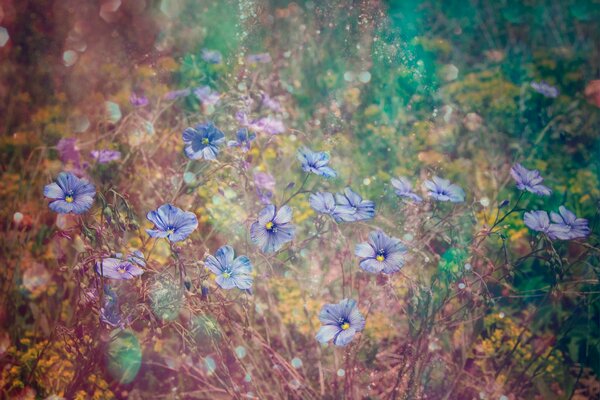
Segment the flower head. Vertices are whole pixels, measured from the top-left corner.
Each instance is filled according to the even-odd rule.
[[[420,196],[413,192],[412,185],[408,179],[404,177],[399,177],[397,178],[392,178],[391,181],[392,186],[395,188],[395,193],[399,196],[405,198],[410,199],[416,202],[420,202],[423,200]]]
[[[225,140],[223,132],[218,129],[210,122],[203,124],[199,124],[192,128],[185,129],[183,133],[183,140],[185,144],[185,154],[191,159],[198,159],[215,160],[219,152],[219,147]]]
[[[329,215],[334,215],[336,207],[335,199],[333,194],[328,192],[317,192],[310,195],[309,200],[310,206],[317,212]]]
[[[359,266],[364,270],[368,272],[375,273],[383,272],[389,274],[399,271],[404,266],[405,260],[404,256],[406,252],[406,247],[396,238],[387,236],[383,231],[372,231],[369,235],[368,241],[357,245],[355,249],[355,254],[361,258]]]
[[[191,89],[189,88],[184,88],[186,89],[182,89],[169,92],[163,97],[168,100],[175,100],[182,97],[186,97],[190,95],[191,93]]]
[[[226,245],[218,249],[214,256],[210,255],[206,258],[205,264],[216,276],[216,283],[222,288],[228,290],[236,287],[243,290],[247,290],[251,288],[253,283],[251,262],[247,256],[240,256],[234,259],[234,251],[232,247]]]
[[[375,216],[375,204],[373,201],[363,200],[361,196],[355,192],[349,187],[345,188],[343,193],[335,193],[336,205],[333,215],[336,221],[352,222],[370,219]]]
[[[531,82],[530,85],[536,92],[541,94],[546,97],[550,98],[554,98],[558,97],[559,93],[559,90],[555,87],[550,85],[544,81],[540,81],[542,82]]]
[[[452,184],[449,180],[435,176],[430,180],[426,180],[423,185],[426,190],[428,190],[428,195],[433,198],[439,201],[463,202],[465,198],[465,194],[463,189],[456,184]]]
[[[100,275],[108,278],[120,280],[127,280],[132,279],[143,274],[144,270],[134,263],[118,258],[114,258],[105,258],[100,261],[96,262],[95,267],[96,272]]]
[[[86,180],[78,178],[73,174],[66,172],[61,172],[57,177],[56,182],[46,185],[44,189],[44,196],[52,200],[49,205],[49,208],[57,213],[66,214],[70,213],[81,214],[89,210],[93,204],[95,193],[95,187]]]
[[[147,215],[147,219],[155,224],[155,229],[146,229],[147,233],[152,237],[157,238],[168,238],[169,241],[174,242],[182,241],[186,238],[197,228],[198,223],[196,216],[193,212],[185,212],[179,208],[169,204],[164,204],[155,211],[150,211]]]
[[[297,156],[299,161],[301,162],[302,168],[305,172],[308,172],[328,178],[335,177],[336,173],[333,169],[328,166],[329,160],[329,154],[325,152],[314,152],[305,147],[299,149]]]
[[[242,128],[237,131],[236,136],[236,140],[227,142],[228,147],[239,147],[245,152],[249,151],[251,146],[251,142],[256,139],[256,134],[250,131],[246,128]]]
[[[332,340],[335,346],[345,346],[353,339],[356,333],[362,331],[365,326],[365,319],[358,309],[356,301],[351,299],[345,299],[336,304],[327,304],[323,306],[319,314],[319,319],[323,325],[317,334],[316,339],[321,343],[326,343]]]
[[[270,63],[271,61],[271,57],[269,53],[259,53],[257,54],[251,54],[246,57],[246,60],[251,63]]]
[[[109,163],[113,161],[119,160],[121,158],[121,154],[119,151],[109,150],[94,150],[89,153],[98,163],[103,164]]]
[[[135,107],[143,107],[149,104],[149,101],[147,97],[141,94],[139,95],[134,92],[132,92],[130,96],[130,103]]]
[[[266,253],[272,253],[277,251],[286,243],[293,239],[295,232],[295,226],[291,224],[292,214],[292,209],[286,205],[277,210],[275,206],[270,204],[260,211],[257,221],[251,225],[251,238],[254,243],[261,247],[262,251]]]
[[[587,219],[579,218],[572,212],[563,206],[559,206],[559,213],[551,212],[550,217],[556,227],[549,232],[549,238],[554,239],[567,240],[587,237],[590,233],[590,230]]]
[[[526,190],[534,194],[547,196],[551,194],[551,189],[541,184],[544,180],[541,176],[539,170],[529,170],[524,168],[521,164],[517,163],[512,166],[510,173],[512,177],[516,181],[518,190]]]
[[[201,58],[206,62],[212,64],[220,64],[222,61],[222,55],[218,50],[202,49],[201,54]]]
[[[568,235],[570,228],[561,224],[554,224],[550,223],[550,219],[546,211],[532,211],[524,213],[524,224],[534,231],[545,233],[551,239],[563,238]]]
[[[124,327],[124,321],[122,320],[120,306],[118,297],[116,293],[107,285],[105,285],[104,290],[104,304],[100,311],[100,320],[105,323],[113,327]]]
[[[220,94],[212,89],[208,86],[203,86],[197,88],[193,90],[194,95],[198,98],[202,104],[207,105],[215,105],[219,103],[220,99]]]

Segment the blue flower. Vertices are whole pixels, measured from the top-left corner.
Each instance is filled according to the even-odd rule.
[[[524,217],[524,222],[526,226],[535,231],[545,233],[550,239],[554,239],[566,236],[571,228],[566,227],[561,224],[551,224],[550,219],[546,211],[531,211],[529,212],[525,212]]]
[[[191,159],[198,159],[215,160],[219,152],[219,147],[225,140],[223,132],[218,129],[210,122],[203,124],[199,124],[192,128],[185,129],[183,133],[183,140],[185,144],[185,154]]]
[[[465,198],[464,190],[457,185],[456,184],[452,184],[449,180],[440,178],[438,176],[434,176],[431,180],[426,180],[423,185],[426,190],[428,190],[428,195],[433,198],[439,201],[463,202]]]
[[[44,196],[52,200],[49,205],[49,208],[57,213],[66,214],[70,213],[81,214],[89,210],[93,204],[95,193],[95,187],[86,180],[77,178],[74,174],[62,172],[57,177],[56,182],[46,185],[44,189]]]
[[[108,278],[120,280],[127,280],[132,279],[143,274],[144,270],[130,261],[110,257],[112,258],[105,258],[100,261],[96,262],[95,267],[96,272],[100,275]]]
[[[405,246],[396,238],[387,236],[383,231],[372,231],[369,235],[368,242],[358,244],[355,249],[355,255],[362,258],[359,265],[362,269],[368,272],[375,273],[383,272],[389,274],[399,271],[404,266],[405,260],[404,256],[407,250]]]
[[[201,54],[201,58],[206,62],[212,64],[220,64],[222,61],[222,55],[218,50],[202,49]]]
[[[408,179],[404,177],[400,177],[396,178],[392,178],[391,181],[392,186],[395,188],[395,192],[398,196],[410,199],[416,202],[420,202],[423,200],[420,196],[413,192],[412,185]]]
[[[220,99],[220,94],[208,86],[203,86],[195,88],[193,91],[194,94],[203,105],[215,105],[219,103]]]
[[[356,301],[351,299],[345,299],[337,304],[327,304],[323,306],[319,314],[319,319],[323,325],[320,329],[316,336],[317,341],[321,343],[328,343],[331,339],[336,346],[345,346],[353,339],[356,333],[362,331],[365,326],[365,319],[357,308]]]
[[[251,142],[256,139],[256,134],[252,132],[249,132],[247,128],[242,128],[237,131],[236,136],[236,140],[227,142],[228,147],[239,147],[245,152],[249,151],[251,146]]]
[[[164,204],[155,211],[150,211],[147,215],[147,219],[154,223],[156,229],[146,229],[147,233],[152,237],[157,238],[167,238],[172,242],[176,242],[181,241],[188,237],[198,226],[198,222],[196,216],[193,212],[185,212],[179,208],[169,204]]]
[[[90,154],[98,163],[103,164],[110,163],[110,162],[119,160],[121,158],[121,154],[119,151],[109,150],[93,150]]]
[[[571,239],[584,238],[590,235],[590,230],[587,219],[579,218],[572,212],[563,206],[559,206],[559,213],[551,212],[550,217],[554,224],[550,225],[555,229],[550,229],[549,236],[552,239],[569,240]]]
[[[119,327],[124,328],[124,321],[122,320],[119,301],[117,294],[107,285],[105,285],[104,290],[104,304],[100,311],[100,320],[105,323],[113,327]]]
[[[556,87],[552,86],[547,83],[543,81],[539,82],[531,82],[530,85],[537,93],[539,93],[548,98],[555,98],[559,95],[559,91]]]
[[[256,244],[261,247],[262,251],[266,253],[272,253],[277,251],[286,243],[293,239],[295,232],[295,226],[290,223],[292,218],[292,209],[286,205],[277,210],[274,205],[270,204],[261,210],[258,217],[258,220],[251,225],[251,240]]]
[[[513,178],[516,181],[518,190],[526,190],[532,193],[539,195],[547,196],[551,194],[551,189],[541,184],[544,180],[541,176],[539,170],[529,170],[524,168],[521,164],[517,163],[512,166],[510,173]]]
[[[309,149],[305,147],[299,149],[297,156],[302,165],[302,169],[306,172],[314,173],[314,174],[322,176],[326,178],[331,178],[336,176],[336,172],[331,168],[326,165],[329,163],[329,154],[325,152],[314,152]]]
[[[234,259],[234,251],[232,247],[226,245],[218,249],[214,256],[210,255],[206,258],[205,265],[216,275],[216,283],[222,288],[228,290],[236,287],[243,290],[251,289],[253,281],[251,274],[252,270],[251,262],[247,256],[240,256]]]
[[[344,222],[352,222],[370,219],[375,216],[375,204],[373,201],[363,200],[361,196],[353,191],[350,187],[345,188],[343,193],[335,193],[336,205],[333,215],[337,222],[343,221]]]
[[[310,206],[317,212],[333,216],[335,212],[336,207],[334,195],[328,192],[317,192],[310,195],[309,200]]]

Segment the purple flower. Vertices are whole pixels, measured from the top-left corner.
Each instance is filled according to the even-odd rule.
[[[191,159],[198,159],[215,160],[219,152],[219,148],[225,139],[223,132],[214,126],[212,122],[208,122],[206,123],[197,125],[193,128],[189,128],[185,129],[182,136],[185,144],[185,154]]]
[[[282,121],[273,117],[269,116],[267,117],[263,117],[257,120],[251,122],[248,126],[251,130],[254,130],[272,135],[279,134],[285,132],[286,128]]]
[[[183,89],[169,92],[163,97],[168,100],[175,100],[182,97],[186,97],[191,94],[191,90],[190,88],[187,88]]]
[[[392,178],[391,181],[392,186],[395,188],[395,193],[401,197],[410,199],[416,202],[420,202],[423,200],[420,196],[413,192],[412,185],[408,179],[404,177],[397,178]]]
[[[299,161],[301,162],[302,168],[305,172],[309,172],[327,178],[331,178],[336,176],[336,172],[332,168],[328,166],[329,160],[329,154],[325,152],[315,152],[305,147],[299,149],[297,156]]]
[[[333,216],[335,212],[336,207],[334,195],[328,192],[317,192],[310,195],[309,200],[310,206],[317,212]]]
[[[145,229],[150,236],[156,238],[168,238],[169,241],[176,242],[184,240],[197,228],[198,224],[196,215],[192,212],[185,212],[179,208],[169,204],[164,204],[155,211],[150,211],[147,215],[148,220],[155,224],[155,229]]]
[[[434,176],[431,180],[426,180],[423,185],[426,190],[428,190],[428,195],[433,198],[439,201],[463,202],[465,198],[465,194],[462,188],[455,184],[452,184],[449,180],[440,178],[438,176]]]
[[[554,224],[551,225],[551,229],[548,236],[552,239],[568,240],[587,237],[591,233],[587,219],[577,218],[575,214],[563,206],[559,206],[559,213],[551,212],[550,217]]]
[[[200,100],[202,104],[207,105],[215,105],[219,103],[220,99],[220,94],[212,89],[208,86],[203,86],[197,88],[193,90],[194,95]]]
[[[245,152],[249,151],[251,146],[251,142],[255,140],[257,134],[253,133],[250,133],[247,128],[242,128],[237,131],[236,136],[236,140],[228,141],[228,147],[239,147]]]
[[[255,172],[254,175],[254,181],[257,193],[260,199],[263,204],[271,204],[271,200],[275,186],[275,180],[271,174],[260,172]]]
[[[121,258],[105,258],[100,261],[96,262],[95,269],[98,274],[108,278],[120,280],[127,280],[132,279],[143,274],[144,270],[130,261],[119,259]]]
[[[373,201],[363,200],[361,196],[355,192],[349,187],[345,188],[343,193],[339,193],[335,194],[336,206],[333,214],[334,218],[337,222],[352,222],[370,219],[375,216],[375,204]]]
[[[533,89],[538,93],[539,93],[548,98],[556,98],[559,94],[559,90],[555,87],[550,85],[544,81],[540,81],[542,82],[531,82],[530,84]]]
[[[246,57],[246,60],[251,63],[269,63],[272,61],[271,57],[269,53],[259,53],[257,54],[251,54]]]
[[[59,157],[64,164],[71,164],[78,169],[80,168],[80,154],[79,150],[76,145],[76,138],[62,138],[58,143],[56,147],[59,153]]]
[[[119,151],[109,150],[94,150],[90,152],[92,158],[96,160],[99,164],[104,164],[121,159],[121,154]]]
[[[282,109],[281,105],[278,101],[271,97],[266,93],[262,93],[262,105],[278,113],[282,111]]]
[[[49,208],[57,213],[66,214],[70,213],[81,214],[89,210],[93,204],[95,193],[95,187],[86,180],[77,178],[74,174],[62,172],[58,176],[56,182],[46,185],[44,189],[44,196],[52,200],[49,205]]]
[[[149,104],[149,101],[147,97],[143,95],[138,95],[134,92],[132,92],[130,96],[130,103],[135,107],[143,107]]]
[[[404,266],[405,260],[404,256],[407,250],[405,246],[396,238],[387,236],[383,231],[372,231],[369,235],[368,242],[363,243],[356,245],[355,251],[355,255],[361,258],[359,267],[368,272],[375,273],[383,272],[389,274],[399,271]]]
[[[260,247],[264,253],[273,253],[279,250],[285,243],[289,242],[293,239],[295,232],[295,226],[291,224],[292,214],[292,209],[286,205],[277,210],[274,205],[268,205],[260,211],[257,221],[251,225],[251,240]]]
[[[206,62],[212,64],[220,64],[222,61],[222,55],[218,50],[202,49],[201,54],[201,58]]]
[[[357,332],[363,331],[365,324],[365,319],[358,309],[356,301],[351,299],[344,299],[337,304],[327,304],[323,306],[319,314],[319,319],[323,325],[320,329],[316,336],[316,340],[323,344],[333,340],[334,345],[339,346],[344,346],[351,342]]]
[[[526,190],[532,193],[539,195],[547,196],[551,194],[551,189],[541,184],[544,180],[541,176],[539,170],[529,170],[524,168],[521,164],[517,163],[512,166],[510,171],[511,175],[516,182],[518,190]]]
[[[524,222],[526,226],[535,231],[541,232],[547,235],[552,239],[558,238],[560,236],[564,236],[569,232],[569,228],[562,225],[556,224],[551,224],[550,219],[546,211],[531,211],[524,214]]]
[[[205,265],[216,275],[216,283],[222,288],[228,290],[236,287],[243,290],[247,290],[251,289],[253,281],[252,272],[252,264],[247,256],[240,256],[234,259],[234,251],[232,247],[226,245],[218,249],[214,256],[210,255],[206,258]]]

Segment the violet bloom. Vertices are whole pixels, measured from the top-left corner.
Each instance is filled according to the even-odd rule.
[[[226,245],[218,249],[214,256],[210,255],[206,259],[205,264],[216,277],[216,283],[222,288],[228,290],[236,287],[242,290],[247,290],[251,289],[253,281],[252,272],[252,264],[247,256],[240,256],[234,259],[234,249],[230,246]]]
[[[328,153],[324,152],[315,152],[305,147],[303,147],[298,150],[297,157],[301,163],[302,169],[306,172],[312,173],[327,178],[336,177],[336,172],[330,167],[328,165],[330,157]]]
[[[337,304],[327,304],[323,306],[319,314],[319,319],[323,325],[320,329],[316,336],[316,340],[323,344],[333,340],[334,345],[339,346],[344,346],[351,342],[357,332],[363,331],[365,324],[365,319],[358,309],[356,301],[351,299],[344,299]]]
[[[71,173],[61,172],[58,176],[55,182],[45,186],[44,191],[44,196],[52,200],[49,205],[50,209],[58,213],[65,214],[72,213],[77,214],[81,214],[89,210],[93,204],[95,193],[95,187],[86,180],[77,177]]]
[[[535,231],[543,233],[547,235],[552,239],[558,238],[560,236],[564,236],[569,232],[569,228],[558,224],[551,224],[550,219],[546,211],[532,211],[524,213],[524,222],[526,226]]]
[[[426,190],[428,190],[428,195],[438,201],[463,202],[465,198],[464,190],[456,184],[452,184],[449,180],[435,176],[430,180],[426,180],[423,185]]]
[[[510,171],[511,175],[516,182],[518,190],[526,190],[537,195],[549,196],[552,190],[542,184],[543,180],[538,170],[529,170],[524,168],[521,164],[517,163],[512,166]]]
[[[215,105],[219,103],[220,99],[220,94],[212,89],[208,86],[202,86],[194,89],[193,93],[203,105]]]
[[[251,63],[269,63],[272,61],[271,57],[269,53],[259,53],[257,54],[251,54],[246,57],[246,60]]]
[[[149,104],[149,101],[147,97],[143,95],[138,95],[134,92],[132,92],[130,96],[130,103],[135,107],[143,107]]]
[[[397,178],[392,178],[391,181],[392,186],[395,188],[395,192],[398,196],[403,198],[410,199],[416,202],[420,202],[423,200],[420,196],[413,192],[412,185],[408,179],[404,177],[399,177]]]
[[[260,199],[263,204],[271,204],[271,200],[275,186],[275,180],[271,174],[260,172],[256,172],[254,175],[254,181],[257,193]]]
[[[333,216],[335,213],[336,206],[335,199],[333,194],[328,192],[317,192],[311,194],[309,198],[310,207],[319,213],[325,214]]]
[[[191,93],[191,89],[189,88],[184,88],[186,89],[182,89],[174,91],[169,92],[163,97],[168,100],[175,100],[182,97],[186,97],[190,95]]]
[[[110,257],[112,258],[105,258],[100,261],[96,262],[95,271],[100,275],[108,278],[120,280],[127,280],[132,279],[143,274],[144,270],[130,261],[120,259]]]
[[[148,220],[155,224],[155,229],[146,229],[147,233],[154,238],[168,238],[169,241],[176,242],[184,240],[197,228],[198,224],[196,215],[192,212],[185,212],[179,208],[169,204],[164,204],[155,211],[150,211],[147,215]]]
[[[281,104],[275,99],[271,97],[266,93],[262,93],[262,105],[272,110],[273,111],[280,113],[282,110]]]
[[[399,271],[404,265],[405,261],[406,247],[396,238],[387,236],[384,232],[377,230],[370,233],[367,242],[356,245],[355,251],[355,255],[361,258],[359,267],[368,272],[375,273],[383,272],[389,274]]]
[[[65,164],[71,164],[78,169],[80,168],[80,153],[77,147],[75,138],[62,138],[57,144],[56,148],[57,148],[61,161]]]
[[[334,218],[337,222],[352,222],[365,220],[373,218],[375,215],[375,202],[368,200],[363,200],[361,196],[355,192],[349,187],[345,188],[343,193],[339,193],[335,194],[336,206],[333,214]]]
[[[206,62],[212,64],[220,64],[222,61],[222,55],[218,50],[202,49],[201,54],[201,58]]]
[[[250,122],[248,126],[251,130],[255,130],[257,131],[266,133],[270,135],[276,135],[285,132],[286,128],[282,121],[271,116],[263,117],[257,120]]]
[[[182,137],[185,144],[185,154],[191,159],[198,159],[215,160],[219,152],[219,148],[225,140],[224,134],[211,122],[208,122],[203,124],[198,124],[192,128],[190,127],[184,130]]]
[[[558,97],[559,93],[559,90],[555,87],[550,85],[544,81],[539,81],[541,82],[531,82],[530,85],[536,92],[548,98],[554,98]]]
[[[260,247],[264,253],[273,253],[279,250],[285,243],[289,242],[294,238],[295,230],[295,226],[291,224],[292,216],[292,209],[286,205],[277,210],[274,205],[268,205],[261,210],[256,221],[251,226],[251,240]]]
[[[240,147],[244,153],[249,151],[251,146],[251,142],[256,139],[256,134],[250,131],[246,128],[242,128],[237,131],[236,136],[236,140],[228,141],[228,147]]]
[[[580,238],[584,238],[590,235],[590,230],[587,219],[579,218],[572,212],[563,206],[559,206],[559,213],[551,212],[550,217],[553,223],[549,235],[550,239],[568,240]]]
[[[124,328],[124,322],[121,316],[120,306],[117,294],[107,285],[105,285],[104,290],[104,304],[100,311],[100,320],[105,323],[113,327],[119,327]]]
[[[97,162],[101,164],[105,164],[110,162],[119,160],[121,158],[121,154],[119,151],[109,150],[94,150],[89,153]]]

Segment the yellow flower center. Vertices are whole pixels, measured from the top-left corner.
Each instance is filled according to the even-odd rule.
[[[385,260],[385,257],[382,255],[377,255],[376,258],[377,261],[381,262]]]
[[[73,201],[74,200],[72,195],[68,195],[65,197],[65,201],[68,203],[72,203]]]
[[[265,226],[267,230],[271,230],[272,229],[274,225],[273,222],[269,221],[270,222],[267,222]]]
[[[170,235],[174,233],[174,230],[172,229],[168,229],[167,231],[167,235],[168,234]]]
[[[225,278],[230,278],[231,274],[229,272],[225,272],[221,275]]]
[[[342,324],[341,327],[344,330],[346,330],[350,328],[350,324],[347,322],[346,322]]]
[[[118,270],[118,272],[122,274],[127,272],[125,268],[123,267],[119,267]]]
[[[207,138],[203,138],[202,140],[202,144],[209,144],[209,139]]]

